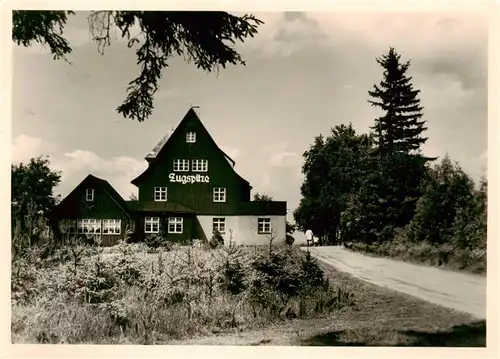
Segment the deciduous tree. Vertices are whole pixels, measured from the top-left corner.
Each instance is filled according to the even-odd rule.
[[[22,233],[30,242],[40,220],[48,220],[50,212],[55,206],[59,199],[54,193],[54,188],[60,183],[61,173],[50,168],[50,162],[48,157],[41,156],[36,158],[32,158],[28,164],[21,163],[16,165],[12,165],[11,169],[12,197],[11,212],[13,236],[16,231]]]

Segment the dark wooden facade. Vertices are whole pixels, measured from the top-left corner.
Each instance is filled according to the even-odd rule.
[[[128,207],[126,202],[107,181],[96,177],[92,175],[88,175],[72,192],[65,197],[52,213],[51,218],[54,231],[57,237],[62,238],[85,237],[85,233],[78,233],[78,220],[86,219],[107,220],[119,220],[121,224],[119,234],[102,234],[102,225],[99,233],[102,241],[102,245],[114,245],[125,235],[126,231],[134,229],[135,221],[132,212]],[[72,222],[74,226],[74,231],[61,230],[60,221]],[[92,190],[92,200],[88,200],[87,195],[87,190]]]
[[[168,218],[182,218],[182,233],[172,233],[162,228],[163,235],[173,242],[185,242],[191,239],[206,239],[212,235],[203,231],[197,217],[201,215],[226,216],[286,216],[286,202],[251,202],[250,197],[251,185],[234,170],[234,161],[218,147],[193,109],[190,109],[178,126],[170,135],[167,140],[157,146],[157,150],[146,157],[148,168],[131,182],[138,187],[138,201],[126,201],[105,181],[90,175],[61,202],[54,213],[54,219],[69,218],[120,218],[123,228],[119,237],[124,237],[126,226],[133,229],[135,240],[145,239],[146,217],[162,218],[162,223],[168,223]],[[214,188],[223,188],[225,192],[225,202],[214,201]],[[95,185],[95,200],[90,204],[85,197],[85,190]],[[155,187],[166,188],[166,200],[155,200]],[[186,172],[174,167],[174,160],[184,160],[188,165]],[[197,160],[205,160],[208,168],[195,168],[193,164]],[[195,140],[187,141],[187,133],[194,134]],[[115,244],[108,237],[106,244]]]

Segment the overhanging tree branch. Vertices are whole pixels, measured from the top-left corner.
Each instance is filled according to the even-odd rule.
[[[88,18],[90,35],[97,45],[98,52],[103,55],[105,48],[111,45],[111,36],[113,28],[119,30],[120,36],[128,41],[128,48],[139,46],[136,52],[137,62],[141,70],[139,76],[128,83],[126,99],[116,110],[125,117],[142,122],[151,115],[154,107],[154,96],[158,88],[163,69],[168,66],[167,61],[174,56],[182,56],[186,61],[207,72],[218,71],[228,65],[246,65],[241,56],[232,46],[238,41],[242,42],[249,37],[254,37],[258,28],[263,22],[252,15],[235,16],[226,12],[166,11],[93,11]],[[65,58],[72,50],[68,41],[62,36],[68,15],[75,15],[70,11],[13,11],[13,41],[19,45],[30,47],[34,41],[48,46],[55,59]],[[137,26],[138,33],[135,37],[131,35],[131,30]]]

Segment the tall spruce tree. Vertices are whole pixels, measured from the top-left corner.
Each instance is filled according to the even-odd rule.
[[[391,47],[388,53],[376,59],[377,63],[384,69],[383,78],[379,86],[375,85],[369,95],[375,100],[368,100],[370,104],[383,110],[385,114],[375,120],[375,126],[371,128],[375,131],[375,136],[381,155],[399,153],[408,154],[418,152],[427,139],[421,135],[427,129],[425,125],[426,121],[421,120],[423,107],[420,106],[420,101],[418,97],[420,90],[415,90],[411,82],[412,78],[406,74],[410,66],[410,61],[401,62],[401,56]]]
[[[364,232],[369,233],[373,240],[382,241],[390,239],[395,228],[406,226],[414,216],[417,200],[422,195],[421,182],[427,171],[426,164],[431,158],[424,157],[421,153],[421,146],[428,140],[423,135],[426,129],[425,122],[421,119],[423,115],[418,96],[420,91],[413,88],[412,78],[406,74],[410,66],[410,61],[402,62],[399,54],[391,47],[387,53],[376,59],[377,63],[384,69],[383,78],[379,85],[374,85],[372,90],[368,92],[372,99],[368,101],[371,105],[379,108],[385,113],[381,116],[375,119],[375,124],[372,128],[378,155],[376,173],[372,175],[370,190],[363,198],[358,198],[359,204],[365,208],[364,220],[360,221],[366,225]],[[367,221],[366,218],[373,218],[373,221]]]

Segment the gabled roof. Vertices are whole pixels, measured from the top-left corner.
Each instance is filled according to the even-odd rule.
[[[166,135],[162,139],[148,155],[147,154],[146,159],[151,165],[140,175],[131,181],[132,184],[137,185],[140,180],[150,171],[153,166],[151,166],[154,162],[168,147],[169,140],[175,136],[180,130],[182,124],[190,119],[195,118],[199,123],[206,133],[208,138],[212,143],[215,148],[227,159],[234,168],[236,162],[228,156],[217,144],[213,139],[208,131],[201,121],[197,114],[192,107],[191,107],[178,125],[171,133]],[[237,174],[244,182],[248,183],[249,182]]]
[[[131,218],[130,212],[126,202],[121,196],[111,185],[108,181],[104,180],[93,175],[91,173],[71,191],[56,207],[52,213],[57,214],[57,209],[62,208],[71,196],[75,192],[86,183],[91,183],[97,186],[107,194],[127,216]]]
[[[151,152],[146,155],[145,159],[149,162],[155,158],[161,149],[165,144],[172,133],[174,131],[167,133],[159,142],[153,149]]]

